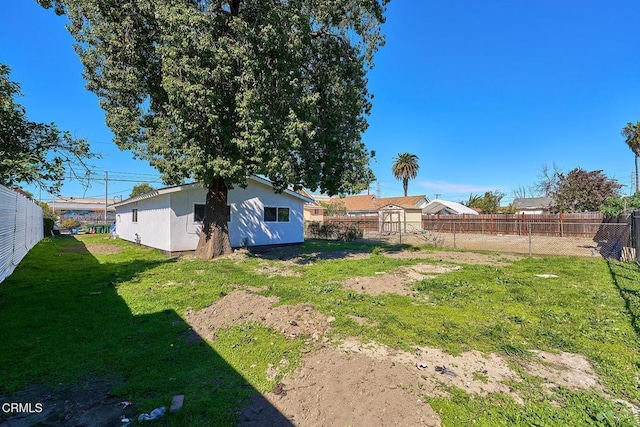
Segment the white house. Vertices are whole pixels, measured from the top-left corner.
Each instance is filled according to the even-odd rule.
[[[114,204],[116,211],[116,231],[118,236],[123,239],[170,252],[190,251],[196,249],[201,231],[206,199],[206,189],[197,183],[164,188]],[[253,176],[247,179],[247,188],[236,186],[228,191],[228,216],[229,236],[232,247],[300,243],[304,241],[304,225],[303,214],[304,204],[312,202],[312,200],[294,191],[286,190],[279,194],[274,192],[272,184],[266,179]]]
[[[533,198],[514,198],[513,205],[517,214],[540,214],[549,213],[551,209],[554,200],[550,197],[535,197]]]

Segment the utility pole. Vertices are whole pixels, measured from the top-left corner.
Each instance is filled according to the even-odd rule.
[[[108,171],[104,171],[105,177],[105,201],[104,216],[104,220],[105,226],[107,223],[107,215],[108,195]]]

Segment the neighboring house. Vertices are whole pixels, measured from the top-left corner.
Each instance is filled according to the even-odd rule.
[[[359,195],[355,196],[349,196],[341,198],[333,198],[329,201],[343,202],[346,210],[346,216],[355,217],[375,217],[379,216],[379,209],[387,207],[392,205],[402,210],[407,209],[421,209],[427,205],[428,201],[427,197],[423,195],[402,197],[393,197],[377,198],[373,195]]]
[[[377,216],[378,205],[375,202],[375,196],[371,195],[357,195],[355,196],[349,196],[340,198],[338,197],[332,197],[329,201],[329,203],[342,203],[345,208],[345,215],[351,217],[358,217]]]
[[[350,196],[342,198],[333,198],[332,202],[340,202],[344,204],[347,217],[378,220],[378,232],[410,232],[422,229],[422,208],[428,204],[428,199],[424,195],[401,197],[392,197],[378,198],[371,194],[367,195]]]
[[[307,192],[307,191],[303,189],[298,191],[302,195],[312,200],[311,202],[305,203],[304,208],[304,221],[307,222],[307,221],[322,222],[324,217],[324,208],[319,202],[314,195]]]
[[[120,238],[169,252],[191,251],[196,249],[201,232],[206,198],[206,190],[199,182],[160,189],[115,204],[116,214],[116,233]],[[303,211],[305,202],[310,204],[313,200],[289,189],[279,193],[274,192],[272,184],[266,179],[253,176],[247,179],[247,188],[236,186],[228,191],[228,218],[229,236],[232,247],[300,243],[304,242],[304,230]]]
[[[477,211],[464,205],[460,203],[439,199],[435,199],[427,204],[422,210],[422,213],[426,215],[478,215]]]
[[[532,198],[514,198],[513,205],[517,214],[542,214],[550,212],[553,199],[550,197],[536,197]]]

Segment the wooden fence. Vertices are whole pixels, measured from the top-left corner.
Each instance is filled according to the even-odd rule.
[[[474,215],[433,215],[423,216],[422,229],[443,232],[470,233],[478,234],[527,235],[567,237],[591,237],[597,234],[604,220],[602,213],[588,213],[566,214],[557,214],[496,214]]]
[[[560,214],[495,214],[473,215],[423,215],[422,220],[422,230],[427,230],[439,232],[503,235],[529,235],[567,237],[593,237],[600,231],[603,223],[624,223],[629,221],[625,218],[604,218],[601,213],[584,213]],[[378,216],[362,217],[342,217],[325,217],[323,221],[345,225],[351,225],[366,231],[378,231],[380,227]]]

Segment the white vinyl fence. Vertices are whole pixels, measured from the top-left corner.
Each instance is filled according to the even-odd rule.
[[[0,282],[10,275],[31,248],[43,238],[43,216],[41,208],[21,194],[0,185]]]

